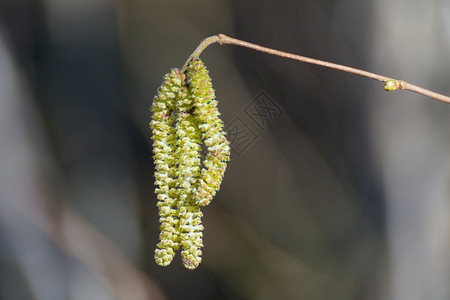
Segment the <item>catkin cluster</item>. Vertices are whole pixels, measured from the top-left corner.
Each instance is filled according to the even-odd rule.
[[[155,260],[158,265],[165,266],[170,264],[177,250],[182,247],[181,255],[184,266],[189,269],[193,269],[200,265],[203,245],[202,236],[202,216],[201,207],[209,204],[220,187],[229,158],[230,149],[217,108],[217,103],[209,74],[203,63],[198,58],[191,61],[186,69],[186,73],[182,75],[177,68],[165,75],[164,81],[153,101],[151,122],[155,168],[155,192],[157,196],[160,220],[160,240],[155,251]],[[202,143],[207,151],[202,161]]]

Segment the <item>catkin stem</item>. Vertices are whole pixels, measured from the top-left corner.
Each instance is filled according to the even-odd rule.
[[[347,66],[329,62],[307,57],[289,53],[261,46],[233,38],[227,36],[223,34],[217,34],[219,35],[212,36],[203,40],[186,62],[182,69],[183,74],[188,64],[192,59],[196,58],[210,45],[217,42],[222,45],[227,44],[248,48],[257,51],[298,61],[321,66],[328,68],[334,69],[368,78],[380,81],[385,83],[385,90],[390,91],[399,89],[400,90],[408,90],[446,103],[450,103],[450,97],[445,95],[434,92],[407,82],[406,81],[393,79],[389,77]]]
[[[182,69],[181,70],[181,74],[184,74],[188,65],[192,59],[197,58],[198,58],[203,51],[211,44],[219,42],[219,36],[221,35],[216,35],[204,39],[190,56],[185,63]]]

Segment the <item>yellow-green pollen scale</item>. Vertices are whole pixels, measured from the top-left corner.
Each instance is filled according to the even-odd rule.
[[[201,257],[202,253],[201,249],[203,246],[203,234],[202,230],[204,229],[201,219],[203,215],[201,211],[199,206],[195,205],[187,205],[179,209],[180,222],[180,237],[182,249],[181,254],[183,264],[186,268],[191,269],[195,269],[200,263],[202,259]]]

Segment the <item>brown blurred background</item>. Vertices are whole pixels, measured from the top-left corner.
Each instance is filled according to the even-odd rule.
[[[168,268],[155,265],[152,254],[158,240],[159,228],[153,182],[153,166],[149,125],[151,100],[169,68],[180,67],[203,38],[220,33],[277,49],[357,67],[401,79],[450,95],[450,5],[448,1],[388,0],[217,1],[69,0],[0,0],[0,299],[131,299],[394,299],[450,299],[450,207],[449,198],[450,136],[450,106],[409,92],[383,92],[382,84],[348,74],[270,56],[234,46],[213,45],[201,55],[211,75],[232,148],[232,159],[221,189],[211,205],[204,209],[204,253],[202,265],[194,271],[185,270],[178,255]]]

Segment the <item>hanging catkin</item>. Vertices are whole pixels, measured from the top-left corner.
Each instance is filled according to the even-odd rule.
[[[220,187],[229,158],[229,143],[226,138],[211,81],[206,68],[199,59],[194,59],[188,65],[185,74],[180,74],[180,70],[174,69],[166,75],[163,83],[153,101],[151,125],[154,151],[155,169],[155,181],[161,227],[160,240],[155,251],[155,262],[163,267],[170,264],[176,252],[181,245],[182,262],[187,269],[195,269],[201,261],[203,242],[203,227],[201,219],[203,215],[200,208],[210,203]],[[205,158],[201,161],[202,143],[206,149]]]
[[[179,245],[179,236],[177,212],[178,200],[178,195],[176,187],[176,177],[177,161],[175,157],[177,139],[174,126],[175,118],[174,112],[177,97],[179,92],[182,87],[182,78],[180,73],[177,69],[173,69],[170,73],[165,75],[163,83],[153,101],[152,110],[152,119],[151,123],[155,169],[155,192],[157,196],[160,220],[160,240],[155,251],[155,257],[156,263],[162,266],[166,266],[170,264]]]
[[[209,204],[219,189],[229,160],[230,150],[229,143],[226,138],[226,134],[223,128],[224,126],[219,113],[217,105],[218,105],[210,77],[208,71],[203,63],[200,59],[195,59],[190,62],[188,66],[186,75],[189,81],[191,89],[195,102],[197,118],[202,135],[202,139],[206,147],[207,151],[201,172],[199,184],[195,194],[196,203],[200,206],[205,206]]]

